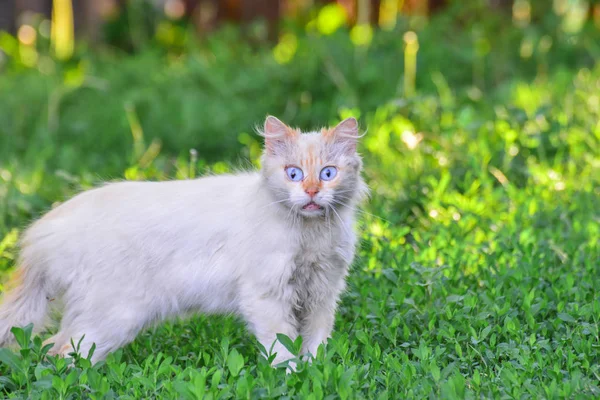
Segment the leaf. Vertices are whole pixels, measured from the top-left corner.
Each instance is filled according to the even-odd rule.
[[[14,370],[19,372],[23,372],[21,365],[21,359],[15,354],[7,348],[0,348],[0,362],[4,363]]]
[[[345,399],[349,398],[352,393],[352,386],[353,382],[352,378],[356,370],[356,367],[352,367],[347,370],[343,372],[338,382],[338,388],[337,386],[338,393],[341,399]]]
[[[293,354],[298,355],[300,352],[302,348],[303,341],[303,337],[302,336],[298,336],[294,342],[293,344],[294,346],[294,350]]]
[[[77,363],[78,367],[79,367],[85,370],[85,369],[89,369],[92,365],[91,361],[89,359],[85,358],[80,358]]]
[[[382,273],[391,283],[396,284],[398,281],[398,277],[394,270],[389,268],[383,270]]]
[[[175,390],[183,397],[181,398],[187,399],[196,400],[196,396],[190,388],[188,383],[183,381],[175,381],[174,386]]]
[[[236,378],[244,365],[244,359],[242,355],[234,348],[229,354],[227,358],[227,365],[230,372]]]
[[[248,379],[248,374],[237,379],[236,391],[238,398],[249,398],[248,393],[248,386],[249,388]]]
[[[213,375],[212,379],[211,380],[211,384],[212,388],[218,388],[219,385],[221,381],[222,375],[222,374],[221,370],[217,370]]]
[[[439,382],[441,375],[440,369],[435,361],[432,361],[431,363],[430,370],[433,378],[436,383]]]
[[[355,335],[358,341],[365,345],[369,343],[370,340],[366,333],[362,330],[358,330]]]
[[[65,384],[63,380],[58,376],[53,376],[52,381],[52,387],[58,391],[60,394],[64,393]]]
[[[47,390],[52,388],[52,377],[50,374],[39,379],[34,382],[33,381],[33,385],[36,389],[43,390]]]
[[[482,331],[479,336],[479,340],[477,341],[481,342],[482,341],[488,336],[492,329],[492,325],[487,325]]]
[[[447,297],[446,300],[449,303],[456,303],[461,302],[464,298],[466,296],[456,295],[451,295]]]
[[[260,353],[267,358],[268,358],[268,354],[269,354],[266,348],[260,342],[256,341],[256,344],[259,349]]]
[[[91,359],[96,349],[96,343],[92,343],[91,347],[86,358],[89,361],[91,361]]]
[[[283,334],[278,333],[277,336],[278,341],[291,353],[297,356],[297,352],[295,350],[294,346],[294,342],[287,336]]]
[[[90,369],[87,371],[87,375],[90,388],[94,390],[98,390],[99,387],[101,382],[100,383],[101,378],[99,373],[94,369]]]
[[[21,348],[25,349],[29,348],[32,330],[33,328],[33,324],[29,324],[23,328],[17,327],[12,327],[11,330],[17,342]]]
[[[67,377],[65,380],[65,385],[67,386],[71,386],[78,380],[78,376],[77,371],[73,370]]]
[[[14,390],[16,386],[14,382],[8,377],[4,376],[0,376],[0,388],[6,388],[10,390]]]
[[[575,323],[578,321],[570,315],[565,313],[558,313],[558,318],[565,322],[574,323]]]

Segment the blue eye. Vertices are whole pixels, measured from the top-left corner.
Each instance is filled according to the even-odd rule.
[[[303,178],[303,172],[300,168],[294,167],[286,167],[285,172],[286,170],[287,175],[291,181],[297,182],[302,180]]]
[[[324,181],[329,181],[333,179],[334,179],[337,174],[337,168],[332,166],[328,166],[328,167],[323,168],[320,173],[320,179]]]

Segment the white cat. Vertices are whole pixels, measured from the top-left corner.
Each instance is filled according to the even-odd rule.
[[[264,125],[265,149],[260,172],[206,177],[194,180],[159,182],[119,182],[84,192],[46,214],[24,233],[19,262],[20,285],[8,294],[0,310],[0,346],[12,340],[11,327],[33,323],[38,332],[44,326],[50,300],[61,298],[64,305],[59,332],[46,342],[54,343],[51,353],[65,355],[72,351],[71,338],[75,344],[85,334],[80,350],[85,357],[95,342],[94,362],[102,359],[110,352],[132,341],[143,328],[167,318],[190,312],[217,313],[235,313],[246,321],[250,330],[268,351],[274,343],[278,332],[293,338],[303,335],[303,352],[315,354],[319,345],[325,342],[332,330],[337,302],[345,286],[345,278],[354,256],[356,237],[353,231],[355,207],[368,191],[360,175],[362,162],[356,151],[358,124],[354,118],[346,119],[334,128],[304,134],[269,116]],[[293,356],[277,341],[272,350],[277,353],[274,363],[285,361]]]

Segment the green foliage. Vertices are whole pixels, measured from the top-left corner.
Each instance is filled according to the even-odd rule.
[[[155,45],[128,56],[79,49],[78,60],[40,70],[24,68],[13,59],[0,79],[0,270],[6,276],[15,263],[17,238],[28,222],[55,203],[104,180],[185,178],[257,163],[261,143],[251,130],[268,112],[307,129],[355,114],[368,131],[360,146],[372,195],[361,216],[361,248],[340,306],[333,337],[310,364],[298,360],[298,372],[286,375],[285,366],[272,369],[256,342],[235,318],[198,316],[192,320],[163,324],[95,366],[75,353],[70,361],[49,356],[31,327],[13,329],[20,350],[0,349],[0,392],[6,398],[187,398],[385,399],[390,398],[582,398],[599,396],[600,236],[600,96],[599,32],[590,25],[578,33],[561,32],[552,15],[526,28],[513,27],[501,14],[471,21],[461,13],[444,15],[418,30],[419,45],[416,96],[403,99],[403,33],[414,21],[401,21],[394,32],[376,32],[370,45],[355,47],[344,31],[325,36],[291,29],[286,41],[297,46],[289,63],[278,64],[270,48],[245,46],[236,31],[227,29],[183,50]],[[296,354],[302,342],[280,336],[281,343]]]

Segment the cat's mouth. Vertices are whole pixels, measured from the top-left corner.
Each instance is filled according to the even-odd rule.
[[[307,211],[312,211],[321,210],[325,208],[312,201],[302,207],[302,210]]]

